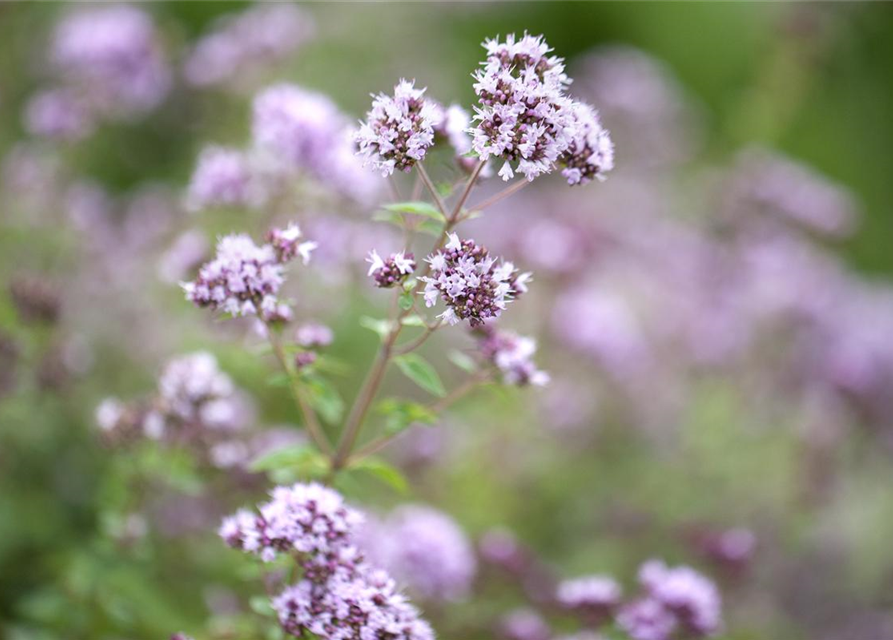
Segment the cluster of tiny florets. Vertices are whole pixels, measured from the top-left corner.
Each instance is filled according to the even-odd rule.
[[[562,174],[570,185],[581,185],[590,182],[593,178],[603,180],[605,172],[610,171],[614,165],[614,147],[608,131],[602,127],[596,111],[588,104],[575,102],[572,107],[573,121],[572,134],[568,148],[559,158],[559,163],[562,167]]]
[[[497,259],[490,256],[486,247],[476,245],[473,240],[460,240],[456,234],[449,234],[449,240],[445,247],[428,257],[431,275],[421,279],[426,283],[424,294],[426,305],[431,308],[440,297],[447,306],[447,310],[439,316],[452,325],[467,319],[472,327],[480,326],[487,321],[497,318],[505,308],[508,302],[527,291],[526,283],[530,280],[530,273],[520,274],[511,262],[498,263]]]
[[[259,202],[260,195],[256,178],[247,154],[243,151],[214,145],[205,148],[201,153],[189,184],[187,202],[190,209],[198,210],[210,207],[253,206]]]
[[[394,95],[380,94],[374,98],[371,110],[367,113],[367,117],[353,137],[358,149],[358,154],[364,157],[367,164],[378,170],[386,177],[396,171],[409,171],[416,163],[424,158],[428,148],[434,144],[435,128],[441,124],[443,117],[442,108],[435,102],[424,98],[425,89],[415,89],[414,82],[403,80],[395,87]]]
[[[519,39],[510,34],[503,43],[495,39],[484,42],[488,57],[474,76],[474,89],[479,99],[474,118],[479,123],[472,131],[474,149],[482,160],[498,156],[506,161],[499,174],[505,181],[514,176],[512,163],[517,163],[517,169],[530,180],[551,170],[569,145],[568,127],[572,122],[571,100],[564,93],[570,81],[565,73],[563,59],[548,55],[551,50],[542,38],[526,35]]]
[[[371,264],[366,276],[372,277],[377,287],[382,288],[390,288],[405,281],[416,268],[414,254],[401,252],[392,254],[385,260],[375,250],[371,250],[366,261]]]
[[[522,386],[526,385],[543,386],[549,382],[549,374],[538,369],[533,359],[536,349],[536,343],[533,338],[527,337],[485,326],[480,329],[480,336],[478,347],[484,359],[494,365],[499,371],[505,384]]]
[[[167,439],[182,443],[208,442],[245,427],[245,411],[231,378],[219,368],[216,358],[208,352],[197,352],[172,359],[165,366],[158,380],[157,393],[150,398],[141,401],[125,403],[115,398],[106,398],[96,409],[96,421],[105,439],[111,443],[121,443],[141,437],[157,440]]]
[[[297,243],[301,233],[295,224],[283,230],[275,229],[269,233],[273,244],[256,245],[245,233],[226,236],[218,242],[216,258],[202,267],[195,281],[182,284],[187,299],[200,307],[206,307],[236,316],[257,315],[268,321],[289,317],[288,306],[281,302],[277,296],[284,279],[284,262],[299,254],[307,260],[314,243]]]
[[[370,566],[354,545],[354,535],[362,519],[360,513],[346,505],[338,492],[315,483],[275,488],[271,501],[260,506],[257,512],[243,510],[224,520],[219,533],[230,546],[258,555],[267,562],[281,553],[296,557],[303,571],[302,579],[285,590],[271,602],[284,631],[299,638],[309,633],[326,640],[346,640],[354,638],[401,640],[433,640],[434,635],[429,625],[420,618],[418,612],[397,590],[394,582],[385,571]]]
[[[721,628],[721,598],[714,583],[693,569],[684,566],[669,568],[662,562],[653,560],[644,564],[639,570],[639,581],[645,592],[642,597],[622,609],[617,618],[619,625],[635,640],[668,640],[678,629],[688,636],[701,637],[715,634]]]
[[[312,251],[319,245],[314,241],[300,241],[303,236],[299,226],[295,223],[289,223],[284,229],[274,228],[267,233],[267,240],[274,250],[276,254],[277,261],[281,263],[288,262],[300,255],[303,264],[308,264]]]
[[[598,623],[608,617],[619,604],[622,593],[620,585],[610,577],[598,575],[594,575],[564,581],[559,584],[556,593],[556,600],[560,606],[577,614],[590,623]]]
[[[354,570],[335,573],[324,585],[305,580],[287,588],[272,603],[284,630],[293,636],[304,637],[308,632],[326,640],[376,639],[399,640],[433,640],[435,636],[430,626],[419,617],[419,613],[397,589],[394,581],[384,571],[361,565]]]
[[[351,549],[351,536],[362,519],[358,512],[345,504],[340,494],[319,484],[299,484],[289,487],[277,487],[271,493],[271,500],[259,506],[257,513],[242,510],[224,520],[219,530],[220,535],[228,545],[259,556],[265,561],[271,561],[280,553],[296,553],[301,555],[302,565],[307,572],[318,577],[328,572],[341,562],[349,564],[354,553]]]

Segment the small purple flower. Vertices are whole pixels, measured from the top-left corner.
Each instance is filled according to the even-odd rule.
[[[644,598],[624,606],[620,611],[617,617],[617,622],[620,628],[624,631],[634,640],[670,640],[677,627],[676,617],[658,601],[650,598]]]
[[[88,104],[74,92],[65,88],[58,88],[44,91],[33,96],[29,101],[26,108],[25,119],[26,128],[32,135],[71,141],[83,139],[92,133],[94,126],[93,116]]]
[[[197,210],[211,207],[230,206],[254,206],[258,204],[260,197],[257,181],[247,155],[239,150],[213,145],[202,150],[189,185],[187,200],[190,209]]]
[[[721,601],[719,593],[713,582],[689,567],[684,566],[669,568],[661,561],[651,560],[642,565],[639,572],[639,581],[649,594],[650,598],[662,604],[677,617],[681,625],[691,632],[700,636],[715,634],[721,626]]]
[[[597,114],[591,106],[580,102],[574,102],[572,107],[573,121],[571,142],[559,159],[559,164],[563,167],[562,174],[570,185],[580,185],[588,183],[594,178],[600,180],[604,180],[604,173],[614,168],[614,148],[608,131],[602,127]]]
[[[604,621],[620,603],[621,593],[620,585],[610,577],[598,575],[593,575],[560,582],[556,591],[556,600],[560,606],[576,614],[589,624],[594,625]]]
[[[435,127],[439,126],[443,118],[442,108],[435,102],[424,98],[425,89],[416,89],[413,81],[401,80],[395,88],[393,97],[383,93],[374,97],[372,108],[367,114],[367,119],[354,134],[354,140],[358,147],[358,154],[365,158],[367,164],[380,171],[383,176],[389,176],[395,171],[408,171],[419,161],[423,160],[429,147],[433,146]]]
[[[304,265],[309,263],[312,251],[317,248],[318,243],[311,241],[299,242],[303,235],[298,224],[291,222],[285,229],[275,228],[268,232],[267,240],[276,252],[277,261],[283,264],[290,261],[299,255]]]
[[[456,234],[450,233],[447,245],[427,259],[431,267],[431,276],[421,278],[426,284],[424,294],[426,306],[432,307],[440,297],[448,308],[440,317],[453,325],[467,319],[471,327],[477,327],[499,316],[510,301],[526,291],[531,274],[518,272],[510,261],[497,264],[497,259],[490,256],[486,248],[475,244],[473,240],[460,240]]]
[[[187,299],[200,307],[206,307],[235,316],[258,315],[267,318],[278,314],[280,302],[277,295],[284,281],[283,266],[278,260],[275,249],[269,243],[258,247],[246,234],[237,234],[224,237],[218,242],[216,258],[203,266],[194,282],[182,283]]]
[[[377,287],[382,288],[390,288],[403,283],[416,268],[416,262],[412,253],[399,252],[392,254],[385,260],[380,257],[376,250],[371,250],[366,261],[371,264],[366,276],[372,277]]]
[[[549,383],[549,374],[537,368],[532,358],[536,351],[536,342],[531,338],[504,331],[500,331],[490,326],[485,326],[478,329],[481,333],[478,347],[483,357],[500,371],[504,384],[523,386],[528,385],[543,386]]]
[[[333,341],[333,332],[328,326],[318,323],[305,323],[298,327],[295,333],[295,340],[301,347],[310,348],[324,347],[330,345]]]

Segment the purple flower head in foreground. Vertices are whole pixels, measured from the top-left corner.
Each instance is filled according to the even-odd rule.
[[[580,185],[588,183],[594,178],[603,180],[605,172],[610,171],[614,165],[614,147],[608,131],[603,128],[596,112],[590,105],[575,101],[572,106],[573,120],[573,132],[569,146],[559,159],[559,164],[563,166],[562,173],[570,185]]]
[[[367,118],[353,136],[358,149],[357,153],[365,158],[365,163],[380,171],[386,177],[396,171],[409,171],[416,163],[424,158],[428,148],[434,144],[434,129],[441,124],[443,117],[442,108],[435,102],[424,98],[425,89],[416,89],[413,82],[402,79],[395,88],[393,97],[383,93],[374,97],[372,108],[367,114]]]
[[[182,284],[187,299],[200,307],[206,307],[236,316],[258,315],[267,320],[280,319],[288,315],[287,307],[276,297],[284,280],[284,267],[279,255],[284,257],[283,244],[278,251],[272,244],[257,245],[246,234],[234,234],[222,238],[218,243],[216,258],[201,268],[195,281]]]
[[[234,149],[213,145],[204,149],[201,153],[189,184],[187,199],[189,209],[198,210],[211,207],[228,206],[253,206],[258,204],[260,197],[257,182],[248,157],[244,152]]]
[[[434,635],[429,625],[419,617],[418,611],[396,589],[395,583],[386,573],[367,564],[354,545],[354,537],[362,518],[358,512],[345,504],[340,494],[319,484],[299,484],[289,487],[279,487],[273,490],[271,501],[260,506],[257,513],[243,509],[224,521],[218,533],[230,546],[258,555],[265,561],[271,561],[280,553],[296,556],[303,571],[302,579],[282,592],[272,603],[284,631],[300,638],[308,632],[326,640],[346,640],[350,638],[388,638],[392,640],[433,640]]]
[[[83,139],[92,133],[94,125],[93,116],[86,102],[74,92],[64,88],[45,90],[33,96],[26,105],[25,126],[32,135],[71,141]]]
[[[593,575],[570,580],[565,580],[558,585],[555,598],[562,607],[576,613],[588,621],[597,622],[604,620],[620,602],[621,594],[621,589],[618,583],[610,577],[597,575]]]
[[[701,636],[706,636],[717,632],[721,626],[721,601],[719,593],[714,583],[693,569],[685,566],[669,568],[661,561],[651,560],[642,565],[639,572],[639,580],[651,598],[660,603],[675,615],[682,626],[691,633]]]
[[[242,510],[224,520],[218,533],[229,546],[260,556],[264,561],[270,562],[280,553],[298,553],[307,578],[320,578],[334,570],[336,564],[350,565],[357,557],[352,545],[352,536],[362,519],[358,512],[345,504],[340,494],[317,483],[305,484],[298,483],[290,487],[276,487],[271,493],[271,500],[259,506],[257,512]]]
[[[385,260],[380,257],[376,250],[371,250],[366,261],[371,264],[366,275],[373,278],[376,286],[380,288],[390,288],[405,281],[416,268],[416,262],[412,253],[399,252],[391,255]]]
[[[307,632],[326,640],[372,639],[386,638],[390,640],[434,640],[434,633],[428,623],[421,619],[418,612],[396,588],[394,581],[383,571],[362,564],[351,570],[338,571],[322,584],[305,579],[285,589],[272,603],[284,630],[295,637],[306,637]]]
[[[317,248],[318,243],[311,241],[300,242],[302,235],[300,228],[296,223],[289,223],[285,229],[273,228],[268,232],[267,239],[276,253],[277,261],[283,263],[290,261],[299,255],[304,265],[309,263],[312,251]]]
[[[456,234],[450,233],[447,245],[427,259],[431,267],[431,276],[422,278],[426,285],[424,293],[426,306],[433,307],[439,296],[447,307],[446,311],[439,316],[453,325],[467,319],[472,327],[478,327],[500,315],[509,301],[528,290],[526,284],[530,279],[530,273],[520,274],[511,262],[497,263],[497,259],[490,256],[486,248],[475,244],[473,240],[460,240]]]
[[[499,370],[505,384],[522,386],[530,384],[536,386],[543,386],[549,383],[549,375],[545,371],[538,370],[532,358],[536,351],[536,342],[531,338],[485,326],[480,328],[481,334],[478,346],[483,357]]]
[[[474,75],[474,89],[479,99],[474,118],[479,123],[473,130],[473,147],[483,161],[498,156],[506,161],[499,173],[505,181],[515,176],[511,163],[517,163],[517,169],[530,180],[550,171],[571,142],[568,133],[573,122],[571,100],[564,94],[569,81],[565,73],[563,59],[548,55],[551,50],[542,38],[525,34],[521,39],[509,34],[503,43],[495,39],[486,41],[487,59]]]
[[[184,74],[187,82],[195,86],[208,86],[226,83],[239,84],[247,76],[252,78],[267,67],[285,59],[307,41],[314,31],[312,19],[298,7],[284,4],[255,5],[239,14],[225,16],[215,26],[214,30],[200,39],[190,53],[184,65]]]
[[[361,547],[371,562],[386,569],[413,594],[428,600],[458,600],[467,596],[477,569],[474,551],[466,535],[454,520],[443,512],[422,505],[406,505],[397,509],[382,521],[371,520],[362,529]]]
[[[171,74],[165,62],[155,27],[148,13],[135,7],[120,5],[78,10],[65,18],[56,29],[51,47],[52,61],[65,80],[73,85],[101,112],[116,116],[128,117],[151,110],[166,96],[171,84]]]

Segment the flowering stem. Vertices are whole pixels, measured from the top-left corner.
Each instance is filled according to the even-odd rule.
[[[297,375],[289,365],[288,360],[276,331],[269,323],[265,323],[267,332],[272,349],[289,380],[289,386],[298,407],[304,417],[308,433],[318,448],[327,455],[331,455],[333,450],[309,401],[300,385]]]
[[[472,376],[464,383],[455,389],[443,398],[429,407],[434,413],[439,413],[475,389],[489,381],[489,374],[482,376]],[[388,434],[370,442],[361,448],[354,454],[350,456],[349,463],[354,463],[359,461],[380,451],[404,431],[392,434]]]
[[[395,352],[394,346],[403,327],[402,320],[414,309],[414,305],[409,309],[390,314],[394,319],[390,330],[384,338],[371,368],[361,388],[345,423],[343,432],[331,462],[331,473],[334,475],[350,461],[352,451],[363,425],[366,414],[381,384],[391,358]],[[457,223],[462,207],[470,194],[485,163],[481,162],[475,168],[452,212],[448,214],[446,207],[421,162],[416,164],[419,176],[429,191],[445,219],[444,227],[432,250],[433,254],[443,247],[449,233]],[[411,295],[417,295],[421,290],[423,282],[420,277]],[[431,267],[428,263],[422,277],[428,276]],[[423,335],[426,340],[435,329],[429,329]]]
[[[424,332],[415,339],[401,345],[396,346],[393,351],[394,354],[399,355],[403,355],[412,351],[413,351],[424,343],[441,325],[441,321],[439,321],[433,325],[426,325]]]
[[[481,160],[475,167],[470,176],[463,191],[455,205],[450,219],[456,221],[463,207],[475,185],[476,181],[487,162]]]
[[[520,178],[516,182],[489,198],[471,208],[469,212],[477,212],[482,211],[489,207],[510,196],[525,187],[531,182],[525,178]]]
[[[416,166],[418,170],[418,174],[431,195],[438,208],[445,219],[450,219],[446,206],[424,167],[422,162],[418,162]]]

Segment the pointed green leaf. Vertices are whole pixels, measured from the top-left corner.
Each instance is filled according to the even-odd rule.
[[[457,350],[453,350],[449,352],[448,357],[451,362],[459,368],[468,373],[475,373],[478,369],[478,364],[472,357],[465,353]]]
[[[409,378],[421,387],[430,393],[437,396],[442,397],[446,395],[446,391],[438,375],[434,369],[429,363],[416,353],[410,353],[398,357],[394,360],[399,369]]]
[[[420,201],[414,202],[403,202],[384,205],[384,209],[390,212],[401,213],[421,216],[441,222],[444,221],[443,215],[437,207],[429,203]]]
[[[384,432],[388,435],[395,435],[415,424],[433,424],[437,418],[437,414],[426,406],[415,402],[394,398],[388,398],[381,401],[376,408],[377,412],[385,417]]]
[[[402,472],[382,459],[374,457],[367,457],[354,464],[351,468],[352,471],[359,471],[368,473],[374,476],[402,494],[408,493],[408,483]]]

